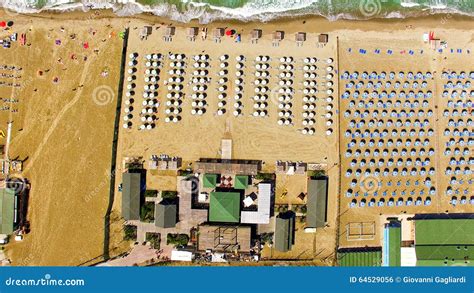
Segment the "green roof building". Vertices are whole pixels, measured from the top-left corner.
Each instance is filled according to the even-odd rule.
[[[307,193],[308,194],[307,201],[307,211],[306,222],[307,228],[317,228],[324,227],[326,223],[327,219],[327,205],[328,183],[328,177],[319,177],[321,178],[312,179],[308,180]]]
[[[384,230],[383,247],[383,266],[401,266],[401,225],[400,221],[393,219],[389,223],[385,224]]]
[[[473,266],[474,258],[474,219],[448,219],[419,219],[415,220],[415,247],[417,259],[417,265],[421,266],[425,265],[432,266],[443,266],[458,265]]]
[[[0,191],[0,234],[4,234],[8,235],[13,233],[14,227],[15,202],[15,190],[8,188],[2,188]]]
[[[177,208],[176,204],[172,203],[161,202],[161,203],[156,204],[155,209],[155,226],[163,228],[172,228],[176,226],[177,212]]]
[[[130,173],[126,172],[128,173],[123,173],[122,188],[122,217],[126,220],[139,220],[140,218],[141,189],[141,173]]]
[[[247,189],[248,185],[248,176],[242,175],[238,175],[236,176],[235,177],[234,188],[236,189],[243,190]]]
[[[357,248],[343,249],[339,249],[337,253],[337,261],[339,266],[349,267],[354,266],[381,266],[382,262],[382,251],[380,247],[375,247],[373,248]]]
[[[203,177],[203,187],[206,188],[215,188],[217,184],[217,174],[204,174]]]
[[[213,222],[236,223],[240,222],[240,194],[237,192],[210,192],[209,217],[209,221]]]
[[[291,250],[293,244],[294,226],[294,213],[288,212],[287,213],[278,215],[275,220],[275,230],[274,245],[275,249],[282,252],[286,252]]]

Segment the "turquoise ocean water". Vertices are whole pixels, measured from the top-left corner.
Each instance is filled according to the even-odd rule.
[[[0,6],[7,7],[16,11],[34,13],[42,10],[71,10],[78,9],[82,10],[108,8],[113,9],[116,14],[121,16],[137,14],[143,12],[147,12],[185,22],[195,18],[205,23],[218,19],[233,19],[266,21],[276,18],[297,15],[321,15],[331,20],[342,19],[402,18],[444,13],[474,16],[474,0],[182,0],[50,0],[0,0]]]

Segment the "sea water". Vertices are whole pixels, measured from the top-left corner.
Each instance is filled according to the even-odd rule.
[[[119,17],[147,12],[160,16],[168,17],[173,20],[186,22],[192,19],[197,19],[204,24],[214,20],[233,19],[239,19],[245,21],[250,21],[254,20],[267,21],[280,17],[286,17],[306,15],[321,15],[331,20],[344,19],[399,18],[424,16],[434,14],[457,14],[469,16],[474,16],[474,0],[180,0],[33,0],[0,0],[0,6],[24,13],[35,13],[45,10],[66,11],[71,10],[112,9]]]

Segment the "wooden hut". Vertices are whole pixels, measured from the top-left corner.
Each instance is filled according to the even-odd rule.
[[[144,26],[141,30],[140,29],[139,36],[141,40],[146,40],[149,35],[151,35],[152,31],[152,27],[150,26]]]
[[[168,42],[172,41],[172,37],[175,35],[176,29],[174,26],[167,26],[165,29],[163,37],[166,42]]]
[[[216,28],[215,30],[214,28],[213,34],[213,38],[215,42],[220,42],[222,37],[225,35],[225,29],[223,28]]]
[[[295,40],[297,44],[297,46],[302,46],[305,41],[306,41],[306,33],[304,32],[297,32],[295,35]]]
[[[196,37],[198,34],[198,28],[196,27],[192,27],[188,28],[187,36],[188,40],[193,41],[195,41]]]
[[[273,37],[272,42],[273,46],[279,46],[279,44],[284,38],[284,32],[282,31],[276,31],[273,33]]]
[[[252,43],[257,43],[258,41],[262,36],[262,30],[260,29],[253,29],[251,33],[251,39]]]
[[[328,42],[329,38],[328,34],[320,34],[318,37],[318,45],[325,46]]]

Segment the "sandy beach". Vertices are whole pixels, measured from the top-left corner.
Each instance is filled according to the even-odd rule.
[[[474,51],[474,24],[470,18],[440,16],[406,20],[344,21],[331,22],[317,17],[282,19],[267,23],[217,22],[206,25],[209,33],[205,42],[198,36],[194,43],[186,39],[186,27],[203,27],[195,22],[183,24],[149,15],[119,18],[108,11],[93,12],[45,13],[34,15],[13,15],[0,11],[0,19],[12,19],[15,23],[9,31],[0,31],[2,38],[14,32],[27,34],[27,45],[12,44],[12,48],[1,51],[0,63],[22,67],[21,87],[12,92],[12,87],[0,87],[0,98],[12,97],[19,100],[10,110],[0,112],[0,129],[5,130],[7,121],[14,120],[10,157],[25,160],[23,176],[31,181],[28,217],[32,229],[22,242],[13,242],[5,248],[12,265],[88,265],[101,260],[104,240],[104,218],[109,202],[110,171],[116,107],[122,106],[119,118],[123,121],[123,105],[117,105],[122,43],[120,32],[129,29],[127,54],[139,53],[139,73],[145,70],[143,57],[149,54],[186,54],[189,58],[197,54],[209,54],[211,58],[211,81],[206,100],[209,105],[205,114],[199,117],[191,115],[191,99],[183,100],[182,120],[177,123],[165,123],[165,85],[158,91],[161,104],[158,108],[156,128],[149,131],[138,130],[138,115],[133,118],[134,125],[129,129],[120,128],[117,155],[117,167],[128,156],[141,156],[146,160],[152,155],[165,154],[182,157],[186,164],[207,157],[220,157],[221,138],[230,136],[233,141],[232,157],[239,159],[257,159],[265,161],[264,171],[274,171],[276,160],[301,161],[327,164],[330,183],[328,206],[328,226],[320,233],[304,235],[304,259],[322,260],[333,257],[337,244],[341,247],[380,245],[380,237],[362,241],[348,240],[346,228],[348,224],[369,221],[380,227],[379,214],[427,212],[474,212],[474,205],[452,205],[444,194],[450,179],[443,175],[450,157],[442,156],[442,146],[447,140],[441,135],[449,119],[441,117],[442,110],[447,107],[439,95],[443,90],[441,79],[434,79],[427,87],[435,94],[428,107],[437,111],[429,120],[436,134],[430,142],[436,153],[433,162],[436,172],[432,180],[440,195],[433,197],[431,206],[349,208],[352,199],[344,195],[351,182],[344,175],[351,161],[343,156],[349,140],[343,136],[350,120],[343,119],[349,103],[339,99],[347,82],[337,78],[343,72],[422,71],[440,75],[444,71],[472,72],[473,68],[472,57],[466,50]],[[253,105],[254,60],[261,55],[271,56],[270,89],[278,82],[279,57],[293,56],[296,68],[302,68],[304,58],[334,59],[334,94],[332,135],[327,135],[325,112],[317,112],[314,135],[302,135],[302,91],[296,91],[294,126],[277,125],[278,102],[268,101],[268,118],[252,117]],[[235,72],[236,56],[245,55],[243,116],[232,116],[234,85],[229,83],[227,111],[224,116],[216,116],[218,102],[216,88],[218,57],[224,54],[230,55],[229,78],[232,84]],[[110,254],[115,256],[127,251],[131,246],[122,240],[120,213],[120,194],[116,193],[112,214]],[[170,190],[176,187],[176,177],[151,173],[149,187]],[[448,49],[442,54],[433,50],[421,39],[429,30],[448,43]],[[242,43],[224,36],[219,44],[212,41],[212,30],[219,27],[233,29],[242,36]],[[292,194],[277,201],[284,203],[304,190],[301,178],[296,178],[278,190],[288,189]],[[163,30],[170,24],[176,27],[176,34],[171,42],[162,42]],[[272,31],[285,30],[285,38],[277,48],[272,46]],[[256,28],[262,29],[264,37],[256,44],[250,44],[249,33]],[[153,32],[144,42],[139,39],[139,30],[145,25],[153,26]],[[301,31],[307,32],[307,41],[300,47],[296,46],[294,34]],[[328,45],[316,48],[316,37],[322,33],[330,35]],[[300,70],[294,77],[296,88],[302,89],[303,74]],[[137,74],[136,88],[142,91],[144,85],[143,74]],[[166,59],[162,81],[167,80],[170,60]],[[327,100],[317,100],[316,109],[326,109]],[[187,94],[191,94],[188,84],[191,76],[189,68],[185,81]],[[463,48],[463,54],[449,54],[451,48]],[[376,50],[396,52],[392,55],[372,53]],[[117,171],[115,191],[121,181],[121,174]],[[142,108],[137,102],[134,114]],[[369,54],[359,54],[360,49],[367,50]],[[410,49],[418,53],[409,55]]]

